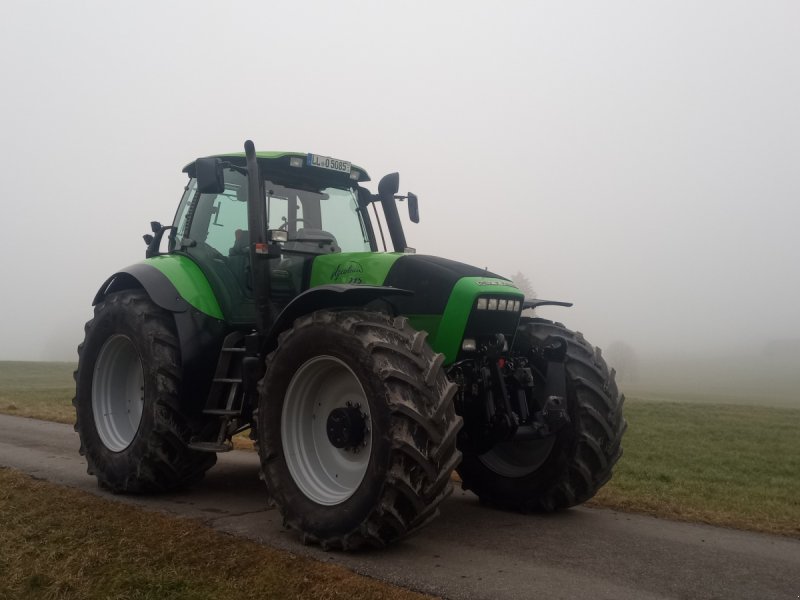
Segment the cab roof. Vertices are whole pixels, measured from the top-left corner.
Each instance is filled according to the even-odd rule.
[[[351,163],[351,171],[358,171],[359,175],[358,179],[351,179],[348,174],[312,166],[306,164],[306,159],[311,155],[307,153],[280,151],[258,151],[256,156],[262,175],[277,174],[290,175],[296,177],[300,175],[311,175],[315,179],[324,174],[325,178],[347,180],[351,182],[366,182],[371,180],[365,169]],[[247,166],[244,152],[237,153],[231,153],[212,155],[208,158],[219,158],[240,166]],[[191,177],[195,177],[195,160],[184,167],[182,171]],[[290,158],[303,158],[303,167],[290,167]]]

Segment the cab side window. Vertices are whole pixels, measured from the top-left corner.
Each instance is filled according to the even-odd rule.
[[[236,244],[237,239],[241,239],[241,233],[237,235],[237,231],[247,231],[247,204],[237,200],[235,196],[227,194],[220,194],[215,197],[209,196],[210,210],[210,220],[205,241],[211,247],[224,256],[230,255]],[[201,199],[200,205],[206,200],[205,194]]]
[[[188,237],[201,248],[205,246],[223,257],[229,256],[236,245],[237,239],[241,239],[241,232],[237,235],[237,231],[247,230],[247,209],[246,196],[244,192],[245,179],[242,174],[226,169],[225,176],[225,191],[220,194],[202,194],[198,202],[191,220],[191,226]],[[179,224],[179,237],[181,232]]]
[[[188,237],[188,226],[187,219],[189,208],[195,196],[197,183],[196,179],[192,178],[187,185],[184,192],[173,222],[173,226],[177,228],[176,235],[177,242],[179,247],[184,237]]]
[[[178,223],[179,233],[184,251],[195,260],[208,279],[227,319],[234,322],[252,322],[254,318],[246,233],[248,226],[246,194],[246,178],[241,174],[226,168],[225,173],[225,190],[219,194],[201,194],[193,208],[189,207],[183,220],[185,224]],[[194,199],[196,188],[191,185]],[[188,224],[188,236],[183,230]]]

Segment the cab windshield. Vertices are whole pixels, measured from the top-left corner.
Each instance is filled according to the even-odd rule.
[[[335,252],[358,252],[370,250],[370,244],[357,209],[358,205],[355,193],[350,189],[327,188],[320,190],[307,190],[283,186],[267,180],[265,184],[267,217],[267,229],[278,229],[287,231],[289,241],[284,246],[284,252],[313,253],[317,254]]]

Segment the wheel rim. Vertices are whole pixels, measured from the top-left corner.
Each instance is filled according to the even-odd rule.
[[[322,355],[306,361],[292,377],[286,393],[281,419],[281,434],[283,451],[288,468],[295,483],[306,497],[321,505],[332,506],[346,501],[356,492],[363,480],[368,468],[372,446],[371,421],[367,399],[360,381],[344,362],[332,356]],[[358,410],[364,422],[363,440],[354,448],[337,448],[332,442],[328,434],[329,416],[342,410]]]
[[[546,461],[555,443],[555,437],[550,437],[542,440],[537,440],[500,443],[489,451],[479,456],[479,460],[489,469],[502,476],[513,478],[523,477],[529,475],[538,469]]]
[[[106,340],[100,350],[95,365],[92,384],[92,407],[96,429],[103,444],[111,451],[120,452],[131,444],[138,430],[144,406],[144,378],[141,360],[131,340],[124,335],[115,335]]]

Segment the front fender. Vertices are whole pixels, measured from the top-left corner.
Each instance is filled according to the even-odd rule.
[[[143,288],[158,306],[175,313],[183,312],[192,307],[204,314],[215,319],[224,320],[224,317],[210,284],[198,266],[188,257],[174,254],[151,258],[130,266],[112,275],[101,287],[95,297],[93,304],[97,304],[109,293],[132,288]]]
[[[408,290],[386,286],[378,286],[339,284],[331,284],[314,287],[296,296],[280,313],[265,339],[265,352],[271,352],[277,345],[277,339],[279,334],[290,327],[296,318],[319,309],[353,307],[362,307],[376,300],[386,300],[391,306],[390,296],[410,296],[414,293]]]
[[[144,289],[153,302],[160,307],[173,313],[186,311],[189,307],[189,303],[181,297],[173,283],[161,271],[146,263],[137,263],[119,271],[108,278],[100,287],[93,300],[92,305],[97,305],[109,294],[129,289]]]
[[[100,303],[109,294],[127,290],[143,289],[157,306],[172,313],[180,345],[180,353],[184,377],[181,389],[182,405],[189,415],[198,411],[208,394],[208,387],[215,367],[226,328],[222,313],[207,281],[194,263],[186,257],[175,257],[172,261],[167,256],[147,260],[130,266],[117,272],[106,280],[95,295],[93,305]],[[171,277],[171,271],[177,271],[177,276]],[[191,266],[198,272],[193,273]]]

